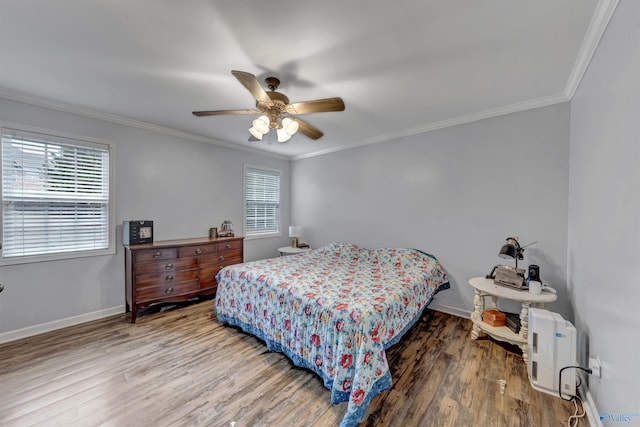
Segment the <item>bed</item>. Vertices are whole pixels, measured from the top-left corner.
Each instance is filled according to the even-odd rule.
[[[434,256],[414,249],[392,248],[369,250],[349,243],[332,243],[324,247],[296,255],[263,260],[225,267],[217,274],[218,288],[215,303],[216,316],[220,322],[239,327],[265,341],[268,349],[286,354],[295,365],[309,369],[318,374],[331,392],[331,403],[349,402],[341,426],[357,426],[374,396],[390,388],[392,382],[384,350],[396,343],[419,318],[436,293],[449,287],[446,272]]]

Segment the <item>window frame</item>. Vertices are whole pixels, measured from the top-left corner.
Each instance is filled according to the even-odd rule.
[[[282,172],[281,170],[258,166],[248,165],[245,164],[243,170],[243,227],[245,240],[250,240],[257,239],[278,237],[282,236]],[[247,226],[247,171],[252,171],[263,172],[267,174],[277,174],[278,178],[278,210],[277,229],[276,231],[261,233],[251,233]]]
[[[82,258],[107,255],[112,255],[116,253],[116,239],[114,231],[116,227],[116,195],[115,190],[116,186],[115,177],[115,147],[113,143],[106,140],[54,130],[3,121],[0,121],[0,137],[8,129],[29,134],[40,134],[44,139],[51,138],[50,142],[54,142],[59,139],[61,144],[68,143],[83,147],[93,148],[97,146],[107,149],[109,160],[108,175],[109,188],[108,195],[107,248],[52,253],[44,254],[12,256],[5,259],[0,246],[0,266]],[[0,245],[4,240],[4,215],[3,156],[2,144],[0,140]]]

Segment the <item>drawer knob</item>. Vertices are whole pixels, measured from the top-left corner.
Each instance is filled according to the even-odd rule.
[[[197,248],[196,250],[195,248],[195,253],[197,254],[201,254],[202,252],[203,251],[199,248]]]
[[[155,258],[159,258],[161,256],[161,252],[157,251],[159,252],[154,253],[153,257]]]
[[[171,287],[170,287],[166,289],[165,292],[166,294],[170,294],[172,293],[174,289]]]
[[[229,249],[233,246],[229,243],[227,243],[226,246],[227,249]]]
[[[174,268],[172,267],[174,267],[172,263],[167,263],[169,264],[166,264],[165,268],[166,270],[170,270]]]
[[[220,255],[222,256],[219,256],[219,258],[221,261],[224,260],[224,255]]]
[[[174,276],[173,275],[169,275],[165,277],[165,281],[169,282],[173,280],[174,278]]]

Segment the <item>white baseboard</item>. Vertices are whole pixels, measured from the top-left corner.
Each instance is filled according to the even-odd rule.
[[[582,404],[588,420],[591,427],[603,427],[603,423],[600,419],[599,413],[596,406],[592,396],[589,390],[586,385],[586,375],[581,373],[582,384],[578,391],[580,396],[582,400]]]
[[[461,309],[457,307],[439,304],[438,302],[434,300],[428,306],[429,309],[431,309],[453,315],[464,318],[471,319],[471,312]]]
[[[20,339],[47,332],[103,318],[118,314],[121,314],[125,312],[125,305],[113,307],[63,319],[57,320],[12,331],[0,333],[0,343],[3,343]]]

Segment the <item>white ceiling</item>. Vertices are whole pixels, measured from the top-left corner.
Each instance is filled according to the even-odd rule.
[[[440,127],[571,99],[611,13],[616,0],[376,0],[278,1],[72,0],[0,0],[0,97],[39,103],[68,111],[156,128],[162,131],[192,134],[194,139],[256,149],[295,158],[416,134]],[[272,74],[281,80],[280,90],[293,102],[340,96],[347,106],[344,112],[317,113],[300,117],[325,132],[325,137],[313,142],[300,133],[284,144],[247,141],[252,116],[193,117],[193,110],[242,109],[255,107],[255,99],[231,74],[231,70],[248,71],[261,80]]]

